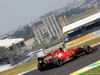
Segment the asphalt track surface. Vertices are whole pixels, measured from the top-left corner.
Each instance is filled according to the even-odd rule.
[[[96,46],[98,47],[97,51],[94,52],[90,54],[81,56],[78,58],[63,65],[64,66],[54,68],[41,72],[37,69],[34,70],[23,75],[69,75],[69,74],[78,70],[84,67],[97,61],[100,60],[100,45]]]

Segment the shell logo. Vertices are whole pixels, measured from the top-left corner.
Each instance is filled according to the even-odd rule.
[[[58,56],[57,53],[56,56]]]
[[[69,56],[72,56],[71,52],[70,54],[69,52]]]

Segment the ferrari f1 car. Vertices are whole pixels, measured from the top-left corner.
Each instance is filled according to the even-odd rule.
[[[69,61],[75,59],[83,54],[89,54],[96,50],[97,49],[96,45],[95,47],[92,47],[88,45],[84,46],[83,48],[79,47],[69,50],[68,50],[64,52],[62,48],[58,49],[60,50],[55,51],[53,55],[50,53],[45,56],[41,57],[38,58],[38,69],[41,71],[48,69],[52,67],[58,66],[62,66],[64,63]]]

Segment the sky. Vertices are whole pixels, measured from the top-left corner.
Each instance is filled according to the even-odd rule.
[[[30,22],[36,18],[40,16],[44,15],[44,14],[49,12],[60,7],[62,7],[69,1],[71,0],[0,0],[0,35],[2,35],[16,28],[25,24],[29,21]]]

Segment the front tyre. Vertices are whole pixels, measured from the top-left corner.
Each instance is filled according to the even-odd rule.
[[[85,45],[83,49],[83,51],[86,53],[84,54],[88,54],[92,52],[92,48],[88,45]]]

